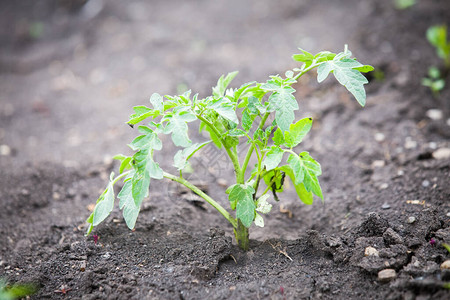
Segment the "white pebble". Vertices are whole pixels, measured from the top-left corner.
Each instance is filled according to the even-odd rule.
[[[386,183],[382,183],[379,187],[380,190],[383,190],[388,188],[390,186]]]
[[[9,156],[11,153],[11,148],[7,145],[0,145],[0,155],[5,156]]]
[[[422,182],[422,186],[424,187],[428,187],[430,184],[431,183],[427,180],[425,180]]]
[[[414,223],[416,220],[416,218],[412,216],[408,218],[407,222],[410,224]]]
[[[385,165],[385,161],[383,160],[376,160],[374,161],[373,161],[371,166],[373,167],[371,168],[377,168],[384,167]]]
[[[449,127],[450,125],[450,118],[446,120],[448,121],[446,122]]]
[[[426,116],[433,120],[441,120],[443,118],[443,114],[442,110],[438,109],[430,109],[426,112]]]
[[[429,148],[434,150],[435,149],[437,148],[437,143],[435,142],[430,142],[428,145]]]
[[[407,138],[405,142],[404,148],[405,147],[407,149],[413,149],[417,147],[417,142],[413,140],[410,137],[409,139]]]
[[[397,275],[395,270],[393,269],[387,269],[380,271],[378,274],[378,280],[383,282],[387,282],[393,280],[391,279],[395,279]]]
[[[365,250],[364,255],[367,256],[374,256],[378,257],[379,255],[379,251],[373,247],[369,247],[371,246],[365,248]]]
[[[450,148],[440,148],[432,153],[432,156],[436,159],[449,159],[450,157]]]
[[[404,171],[402,170],[398,170],[397,175],[398,176],[403,176],[404,175]]]
[[[384,204],[383,204],[381,208],[384,209],[389,209],[390,207],[390,205],[386,203]]]
[[[450,269],[450,260],[447,260],[443,262],[440,266],[440,267],[442,270],[445,269]]]
[[[382,133],[379,132],[375,133],[374,137],[377,142],[383,142],[385,139],[385,135]]]

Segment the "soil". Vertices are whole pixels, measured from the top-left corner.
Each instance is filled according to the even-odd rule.
[[[12,283],[35,283],[40,289],[31,299],[432,299],[450,299],[450,291],[442,286],[450,280],[450,270],[439,268],[450,255],[441,243],[450,243],[450,75],[446,75],[447,87],[436,97],[420,83],[430,66],[442,64],[424,37],[427,27],[450,21],[450,2],[446,0],[421,1],[407,10],[397,10],[391,0],[287,1],[150,1],[54,0],[50,1],[4,1],[0,2],[0,253],[0,276]],[[240,69],[235,86],[251,80],[263,81],[271,74],[281,73],[295,66],[289,56],[299,47],[315,52],[322,50],[341,51],[346,42],[360,61],[374,65],[379,72],[369,74],[367,105],[362,110],[346,91],[330,79],[319,86],[312,75],[302,79],[296,88],[301,109],[297,116],[313,116],[314,129],[297,150],[306,150],[322,164],[321,181],[326,200],[307,207],[297,199],[292,187],[288,188],[265,221],[265,229],[251,228],[250,252],[240,251],[232,237],[232,229],[218,213],[188,192],[169,182],[153,182],[149,199],[144,202],[135,231],[128,230],[117,207],[109,218],[94,231],[98,241],[84,235],[89,210],[106,183],[109,173],[119,167],[110,158],[117,153],[131,153],[126,145],[137,133],[125,124],[133,105],[145,104],[151,93],[174,94],[189,87],[205,97],[221,74]],[[231,165],[209,147],[192,164],[199,175],[189,177],[226,206],[225,187],[232,183]],[[156,157],[163,167],[170,170],[175,147],[169,146]],[[380,280],[378,273],[386,268],[395,270],[395,278]],[[191,130],[191,138],[201,141],[203,137]],[[377,255],[364,256],[370,246]]]

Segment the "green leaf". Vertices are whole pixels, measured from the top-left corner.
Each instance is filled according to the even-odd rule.
[[[261,215],[260,215],[256,213],[255,214],[254,222],[256,226],[260,227],[264,227],[264,220]]]
[[[143,135],[141,135],[135,138],[129,145],[129,147],[135,151],[142,149],[152,148],[153,149],[158,150],[162,149],[162,145],[161,141],[158,137],[157,134],[147,127],[143,126],[138,127],[142,133],[143,132],[145,128],[149,130]]]
[[[268,101],[269,101],[268,111],[275,111],[275,119],[277,124],[282,131],[285,131],[289,129],[289,125],[294,121],[295,117],[294,111],[299,109],[298,104],[293,94],[296,91],[291,87],[287,86],[279,89],[271,94]]]
[[[150,96],[150,101],[154,108],[154,110],[158,111],[161,113],[165,112],[164,111],[163,99],[162,96],[157,93],[153,93],[151,97]]]
[[[267,172],[268,171],[277,167],[281,161],[283,156],[284,152],[280,147],[276,146],[272,146],[270,150],[265,158],[263,162],[263,164],[266,168]]]
[[[396,9],[400,9],[401,10],[406,9],[416,4],[416,0],[394,0],[394,4]]]
[[[132,125],[134,125],[149,117],[155,118],[156,117],[160,115],[158,111],[153,110],[145,106],[136,106],[132,108],[135,112],[135,113],[131,115],[127,124]]]
[[[216,87],[213,87],[212,92],[214,97],[217,98],[223,97],[226,90],[228,86],[238,73],[238,71],[237,71],[227,74],[227,76],[225,78],[224,75],[221,76],[218,81]]]
[[[163,172],[159,165],[153,159],[153,151],[162,149],[160,146],[161,142],[154,132],[155,137],[152,142],[147,144],[145,149],[143,148],[134,154],[133,158],[134,162],[135,173],[131,180],[132,182],[132,193],[135,203],[141,203],[142,199],[148,195],[149,187],[151,178],[159,179],[163,179]]]
[[[237,184],[232,187],[229,193],[229,201],[231,202],[231,206],[236,206],[236,216],[242,223],[246,228],[250,227],[254,219],[256,206],[253,200],[253,195],[255,192],[254,188],[250,185],[241,184]]]
[[[288,165],[292,168],[295,179],[294,185],[297,185],[303,183],[305,187],[308,192],[312,192],[318,196],[323,199],[322,192],[318,180],[317,176],[320,176],[322,171],[321,170],[320,164],[311,157],[308,152],[303,152],[298,155],[299,156],[291,154],[287,161]]]
[[[305,67],[309,67],[312,63],[314,59],[314,56],[310,53],[300,48],[298,49],[302,51],[302,54],[295,54],[293,55],[293,59],[296,61],[303,62],[305,65]]]
[[[233,103],[227,98],[224,97],[219,99],[215,99],[209,102],[207,108],[212,110],[214,111],[227,120],[237,124],[239,123],[235,110],[235,107]]]
[[[317,70],[318,74],[317,79],[319,83],[326,79],[331,71],[341,85],[345,86],[349,92],[353,94],[353,95],[361,106],[365,106],[366,95],[364,85],[369,81],[357,70],[362,68],[363,71],[370,69],[370,66],[364,66],[355,60],[347,58],[350,54],[346,53],[340,53],[331,61],[326,61],[320,64]]]
[[[291,180],[294,185],[297,194],[300,200],[307,205],[311,205],[313,202],[313,193],[307,191],[303,183],[297,184],[295,184],[295,177],[294,173],[292,169],[289,165],[285,165],[277,169],[280,170],[287,175]]]
[[[275,144],[276,145],[278,146],[284,144],[284,142],[285,142],[283,133],[279,127],[274,133],[273,140]]]
[[[133,197],[132,192],[132,181],[128,179],[125,183],[121,191],[119,192],[118,197],[120,199],[119,204],[119,208],[123,210],[123,216],[128,227],[131,229],[135,228],[136,221],[140,211],[140,207],[142,199],[136,203]]]
[[[117,155],[112,158],[118,160],[121,162],[119,169],[119,173],[122,174],[124,170],[131,169],[132,167],[131,160],[132,162],[132,157],[130,157],[120,154]]]
[[[174,163],[173,165],[179,170],[183,170],[187,165],[187,161],[199,150],[211,142],[212,141],[208,141],[200,144],[196,143],[184,149],[180,150],[175,154],[174,159]]]
[[[283,192],[284,178],[284,174],[279,169],[281,168],[276,168],[266,173],[263,179],[265,180],[266,185],[270,186],[270,189],[274,192]],[[277,197],[274,199],[278,201]]]
[[[450,64],[450,44],[447,40],[447,26],[445,25],[436,25],[438,26],[433,26],[428,29],[426,33],[427,38],[428,40],[436,49],[438,56],[446,62],[446,64]]]
[[[286,147],[292,148],[296,146],[300,143],[301,143],[303,139],[310,130],[312,126],[312,118],[305,118],[300,120],[294,124],[289,125],[289,131],[286,131],[284,136],[285,142]]]
[[[258,198],[257,203],[256,211],[260,212],[261,213],[266,214],[270,212],[272,208],[272,204],[268,203],[267,200],[269,197],[268,193]]]
[[[245,109],[242,114],[242,120],[241,118],[242,123],[242,127],[245,131],[249,131],[251,129],[253,122],[255,118],[255,115],[251,115],[248,109]]]
[[[244,95],[247,91],[247,90],[251,88],[250,86],[257,83],[255,82],[257,81],[253,81],[253,82],[246,83],[242,85],[242,86],[235,90],[234,97],[234,102],[237,102],[241,96],[242,95]]]
[[[172,133],[171,136],[173,143],[177,146],[184,147],[188,147],[192,143],[188,135],[188,129],[187,122],[191,122],[197,119],[195,115],[187,111],[178,111],[171,114],[165,116],[164,121],[168,122],[164,129],[164,133],[167,134]]]
[[[364,66],[353,68],[356,70],[360,72],[365,73],[369,72],[374,71],[374,67],[369,65],[362,65]]]
[[[114,207],[114,196],[113,181],[114,173],[111,173],[110,180],[108,185],[97,201],[96,205],[93,212],[92,222],[92,226],[96,226],[109,216]]]
[[[328,51],[324,51],[317,53],[314,57],[314,58],[317,64],[318,63],[326,61],[333,60],[336,56],[336,54]]]
[[[450,254],[450,245],[446,243],[442,243],[442,245]]]
[[[243,130],[236,128],[231,130],[230,130],[228,134],[229,136],[236,137],[246,136],[247,133]]]

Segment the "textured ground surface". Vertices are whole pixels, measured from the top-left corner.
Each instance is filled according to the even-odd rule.
[[[91,0],[83,7],[80,1],[50,1],[4,1],[0,3],[0,234],[0,276],[12,282],[35,282],[40,288],[34,299],[320,299],[448,299],[450,292],[441,286],[450,280],[450,272],[439,267],[450,255],[440,244],[450,241],[450,157],[443,155],[450,146],[450,81],[447,75],[447,88],[436,99],[420,82],[429,67],[440,63],[433,49],[424,38],[428,26],[450,20],[450,3],[446,1],[421,1],[409,10],[396,10],[390,1],[186,1],[109,1]],[[324,173],[321,180],[326,200],[307,207],[298,201],[291,187],[276,204],[263,230],[251,228],[251,251],[244,253],[238,249],[231,237],[231,230],[218,213],[208,206],[196,206],[193,196],[166,182],[152,185],[151,196],[144,204],[134,233],[128,230],[118,210],[97,229],[98,243],[83,236],[90,203],[94,203],[106,182],[109,172],[118,167],[109,159],[113,154],[129,152],[126,145],[137,133],[125,124],[133,105],[144,104],[153,92],[174,94],[188,86],[205,97],[221,74],[240,69],[235,86],[251,80],[263,81],[271,74],[282,73],[295,65],[290,58],[298,46],[314,52],[322,50],[340,51],[346,42],[360,61],[371,64],[383,72],[384,80],[371,74],[366,108],[360,108],[344,89],[330,79],[318,86],[313,76],[303,78],[296,88],[300,106],[299,116],[313,116],[316,125],[301,146],[321,162]],[[190,180],[203,182],[209,194],[225,204],[224,186],[233,182],[230,167],[210,149],[206,150],[193,164],[201,175]],[[170,171],[174,148],[169,148],[156,159]],[[388,268],[396,270],[396,278],[386,282],[378,281],[378,272]],[[364,250],[369,246],[378,250],[378,256],[364,256]],[[444,115],[439,119],[431,115],[429,109],[437,109]],[[59,292],[62,288],[70,289],[65,296]]]

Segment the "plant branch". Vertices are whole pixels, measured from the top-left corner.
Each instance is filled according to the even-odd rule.
[[[255,147],[254,144],[252,144],[249,149],[244,160],[241,171],[238,178],[237,179],[237,183],[242,184],[244,184],[245,180],[245,173],[250,159],[252,155],[253,151]],[[258,127],[258,129],[262,129],[264,126],[267,119],[270,114],[270,112],[266,112],[263,117],[262,116],[261,122]]]
[[[241,172],[241,168],[237,154],[237,151],[233,152],[230,148],[226,147],[226,146],[225,142],[220,133],[215,127],[215,126],[203,117],[201,115],[197,115],[197,118],[206,124],[214,133],[220,140],[229,157],[233,164],[235,170],[236,178],[238,178],[238,177]]]
[[[130,170],[121,174],[115,178],[114,179],[112,183],[113,185],[117,183],[120,179],[126,176],[131,173],[132,170]]]
[[[233,228],[237,228],[237,222],[222,206],[209,196],[206,194],[196,186],[185,179],[176,176],[166,172],[163,172],[163,177],[179,183],[183,185],[188,188],[201,197],[218,211],[230,222],[233,227]]]

